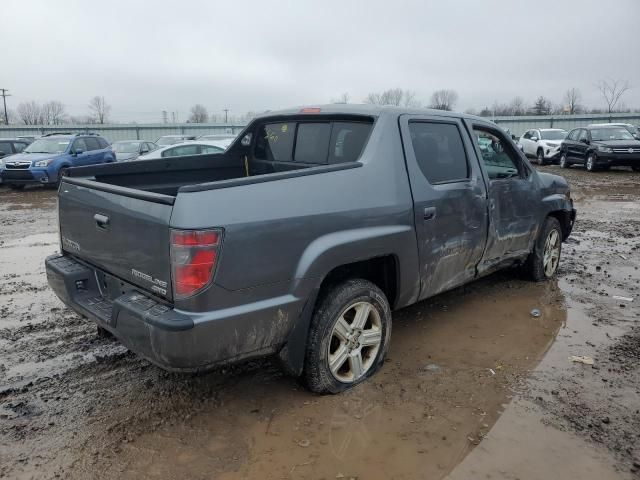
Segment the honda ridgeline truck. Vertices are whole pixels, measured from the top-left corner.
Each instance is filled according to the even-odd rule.
[[[73,168],[58,187],[61,253],[45,259],[49,284],[64,303],[117,337],[123,344],[165,370],[201,371],[223,363],[276,354],[289,374],[303,375],[311,391],[337,393],[366,379],[382,366],[391,336],[392,312],[510,265],[522,265],[536,282],[552,277],[558,268],[562,242],[570,235],[576,214],[567,183],[562,177],[537,172],[501,128],[478,117],[447,112],[371,106],[335,105],[282,111],[255,118],[224,153]]]

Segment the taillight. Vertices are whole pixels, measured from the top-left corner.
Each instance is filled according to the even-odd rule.
[[[174,298],[185,298],[194,295],[205,288],[212,279],[219,253],[222,236],[222,230],[171,230],[171,257]]]

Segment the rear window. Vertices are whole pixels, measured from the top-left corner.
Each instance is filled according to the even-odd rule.
[[[298,125],[296,141],[294,161],[303,163],[326,164],[327,162],[329,143],[331,132],[331,123],[302,123]]]
[[[291,122],[266,124],[260,127],[256,138],[255,159],[282,162],[292,162],[308,164],[333,164],[356,161],[360,155],[367,140],[373,123],[356,122],[326,121],[324,122]]]
[[[255,158],[265,160],[283,162],[291,161],[295,132],[295,123],[273,123],[261,126],[256,141],[255,154]]]

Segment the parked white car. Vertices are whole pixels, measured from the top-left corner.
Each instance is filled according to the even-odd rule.
[[[559,159],[560,153],[560,146],[562,142],[566,137],[567,131],[560,129],[530,129],[519,138],[518,145],[527,157],[535,157],[538,164],[543,165],[546,163],[554,163]]]
[[[228,146],[232,143],[233,139],[223,139],[225,140],[207,141],[189,141],[167,146],[153,151],[147,154],[139,156],[137,160],[145,160],[172,157],[176,157],[196,155],[211,154],[224,152]]]

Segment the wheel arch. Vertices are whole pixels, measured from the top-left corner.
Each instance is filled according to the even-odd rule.
[[[399,296],[400,270],[400,264],[398,256],[392,253],[388,253],[357,261],[336,265],[323,276],[319,280],[306,302],[299,319],[290,333],[284,346],[278,353],[278,358],[284,370],[291,375],[298,376],[302,374],[307,346],[309,328],[318,303],[322,296],[331,286],[351,278],[362,278],[370,281],[383,291],[392,309],[397,304]]]

